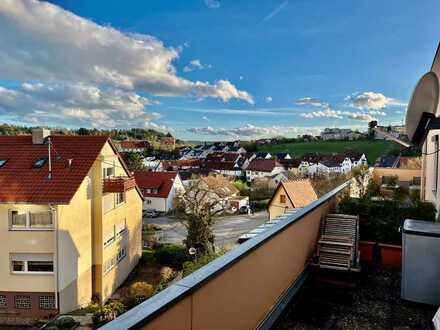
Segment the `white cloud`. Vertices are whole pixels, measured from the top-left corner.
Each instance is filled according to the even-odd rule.
[[[188,65],[184,66],[183,71],[186,72],[190,72],[195,70],[199,70],[208,69],[212,67],[210,64],[202,64],[200,60],[199,59],[195,59],[195,60],[190,61]]]
[[[371,92],[365,92],[358,94],[354,94],[346,97],[345,99],[351,106],[361,110],[365,109],[378,110],[385,108],[388,106],[406,106],[406,103],[403,102],[396,99],[391,98],[387,97],[381,93]]]
[[[265,97],[265,101],[268,103],[272,102],[273,100],[274,99],[270,96],[266,96],[268,97]]]
[[[302,117],[311,119],[316,118],[342,119],[346,118],[355,120],[364,121],[371,121],[377,119],[373,115],[367,112],[368,113],[359,112],[361,113],[354,112],[335,110],[329,108],[321,111],[315,111],[307,113],[302,113],[301,115]]]
[[[219,80],[214,83],[188,80],[177,75],[173,62],[179,58],[179,49],[167,47],[159,40],[149,35],[123,33],[111,27],[99,25],[47,2],[31,0],[1,0],[0,5],[0,31],[9,31],[0,37],[0,74],[3,79],[34,81],[81,81],[90,84],[103,84],[127,90],[140,90],[155,95],[170,96],[194,95],[200,98],[212,97],[227,101],[234,98],[252,102],[252,97],[249,93],[239,90],[227,80]],[[215,0],[208,1],[215,6]]]
[[[311,127],[305,127],[273,126],[263,127],[250,124],[246,124],[242,126],[234,128],[214,128],[210,126],[205,127],[189,128],[185,131],[198,135],[213,136],[219,136],[239,138],[262,138],[280,136],[295,136],[299,134],[319,134],[321,128]]]
[[[210,121],[210,120],[207,116],[203,116],[202,119],[206,121]]]
[[[7,89],[0,86],[0,114],[9,118],[22,122],[32,118],[33,123],[43,123],[51,122],[62,125],[67,123],[79,126],[90,126],[107,128],[118,127],[154,127],[162,130],[164,129],[151,121],[160,117],[157,113],[145,111],[146,107],[152,103],[150,100],[130,91],[125,91],[113,88],[100,88],[82,83],[63,84],[25,83],[18,89]]]
[[[295,102],[295,104],[299,105],[303,105],[319,107],[328,108],[329,106],[330,105],[326,102],[321,101],[321,100],[309,97],[306,97],[298,99]]]
[[[221,5],[219,0],[204,0],[205,5],[209,8],[214,9],[220,8],[220,4]]]

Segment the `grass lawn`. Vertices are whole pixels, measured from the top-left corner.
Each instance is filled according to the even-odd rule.
[[[365,153],[370,164],[374,164],[377,158],[396,148],[396,144],[392,142],[383,140],[362,140],[358,141],[325,141],[309,142],[289,143],[283,144],[263,145],[258,147],[257,151],[264,151],[272,153],[287,152],[293,157],[300,157],[305,154],[315,152],[327,154],[338,153],[342,152],[348,149],[350,149]]]

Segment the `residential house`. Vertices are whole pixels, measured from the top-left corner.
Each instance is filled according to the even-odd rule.
[[[352,131],[351,129],[330,128],[326,128],[322,131],[320,136],[322,140],[338,140],[345,139],[354,140],[359,139],[362,135],[361,133]]]
[[[125,140],[127,141],[122,141],[118,144],[120,153],[121,152],[135,152],[142,153],[152,148],[149,142],[150,141],[144,140]]]
[[[162,212],[167,212],[173,209],[175,197],[184,191],[184,187],[178,173],[176,172],[159,172],[135,171],[134,175],[137,184],[141,190],[144,197],[143,210],[154,210]]]
[[[292,159],[292,158],[289,153],[285,152],[281,152],[283,153],[278,153],[275,155],[277,160],[281,161],[282,160],[288,160]]]
[[[393,167],[384,166],[384,167],[379,166],[375,166],[374,168],[372,177],[375,182],[380,185],[384,188],[388,188],[389,183],[392,177],[396,177],[397,179],[396,186],[402,186],[411,189],[420,189],[421,185],[422,169],[422,160],[418,157],[397,157],[397,159],[392,162],[379,162],[379,164],[383,164],[388,165],[392,163]],[[393,159],[391,158],[385,158],[388,159]]]
[[[161,149],[168,150],[174,150],[176,146],[176,141],[174,137],[170,136],[165,136],[167,137],[163,137],[160,142],[161,142]]]
[[[151,157],[146,157],[143,159],[143,163],[146,169],[150,171],[163,171],[164,167],[163,162],[162,160],[154,156],[149,156]]]
[[[272,157],[272,155],[268,152],[259,152],[255,153],[255,158],[258,159],[271,159]]]
[[[245,148],[238,146],[228,146],[227,151],[227,152],[231,153],[246,154],[246,152],[247,152]]]
[[[297,208],[301,208],[309,204],[318,199],[318,197],[309,179],[301,179],[303,180],[281,181],[268,204],[269,221],[272,220],[284,214],[288,210]]]
[[[90,304],[93,296],[99,303],[104,303],[124,281],[139,261],[141,254],[142,197],[134,179],[119,156],[115,146],[107,136],[52,136],[46,129],[33,129],[32,135],[12,136],[0,136],[0,180],[2,187],[0,194],[0,237],[3,247],[0,252],[0,309],[3,314],[16,317],[39,317],[68,312]]]
[[[299,170],[299,166],[301,163],[302,162],[298,159],[293,158],[291,159],[281,160],[279,161],[287,171],[291,172],[292,174],[296,175],[300,174],[298,168]]]
[[[201,166],[201,161],[198,159],[188,159],[186,160],[170,160],[162,161],[162,167],[164,171],[179,171],[195,169],[199,169]]]
[[[246,177],[249,182],[256,178],[267,177],[271,177],[281,172],[285,171],[284,167],[277,161],[273,159],[253,159],[250,163],[246,170]]]

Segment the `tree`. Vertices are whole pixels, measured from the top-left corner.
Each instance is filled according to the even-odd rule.
[[[138,153],[134,152],[128,152],[126,158],[126,163],[130,171],[141,170],[145,170],[146,167],[145,167],[142,156]]]
[[[176,213],[179,219],[187,229],[187,236],[185,242],[187,249],[196,248],[199,255],[215,252],[214,245],[214,234],[212,228],[216,216],[224,212],[227,205],[227,198],[237,193],[237,189],[225,177],[220,177],[208,176],[192,182],[186,187],[184,192],[175,199]]]

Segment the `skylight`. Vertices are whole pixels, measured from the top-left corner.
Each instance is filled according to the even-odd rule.
[[[0,168],[1,168],[6,164],[8,160],[6,159],[0,159]]]
[[[48,160],[47,157],[44,157],[40,158],[34,161],[33,165],[31,166],[34,168],[40,168],[44,166],[44,165],[47,161]]]

